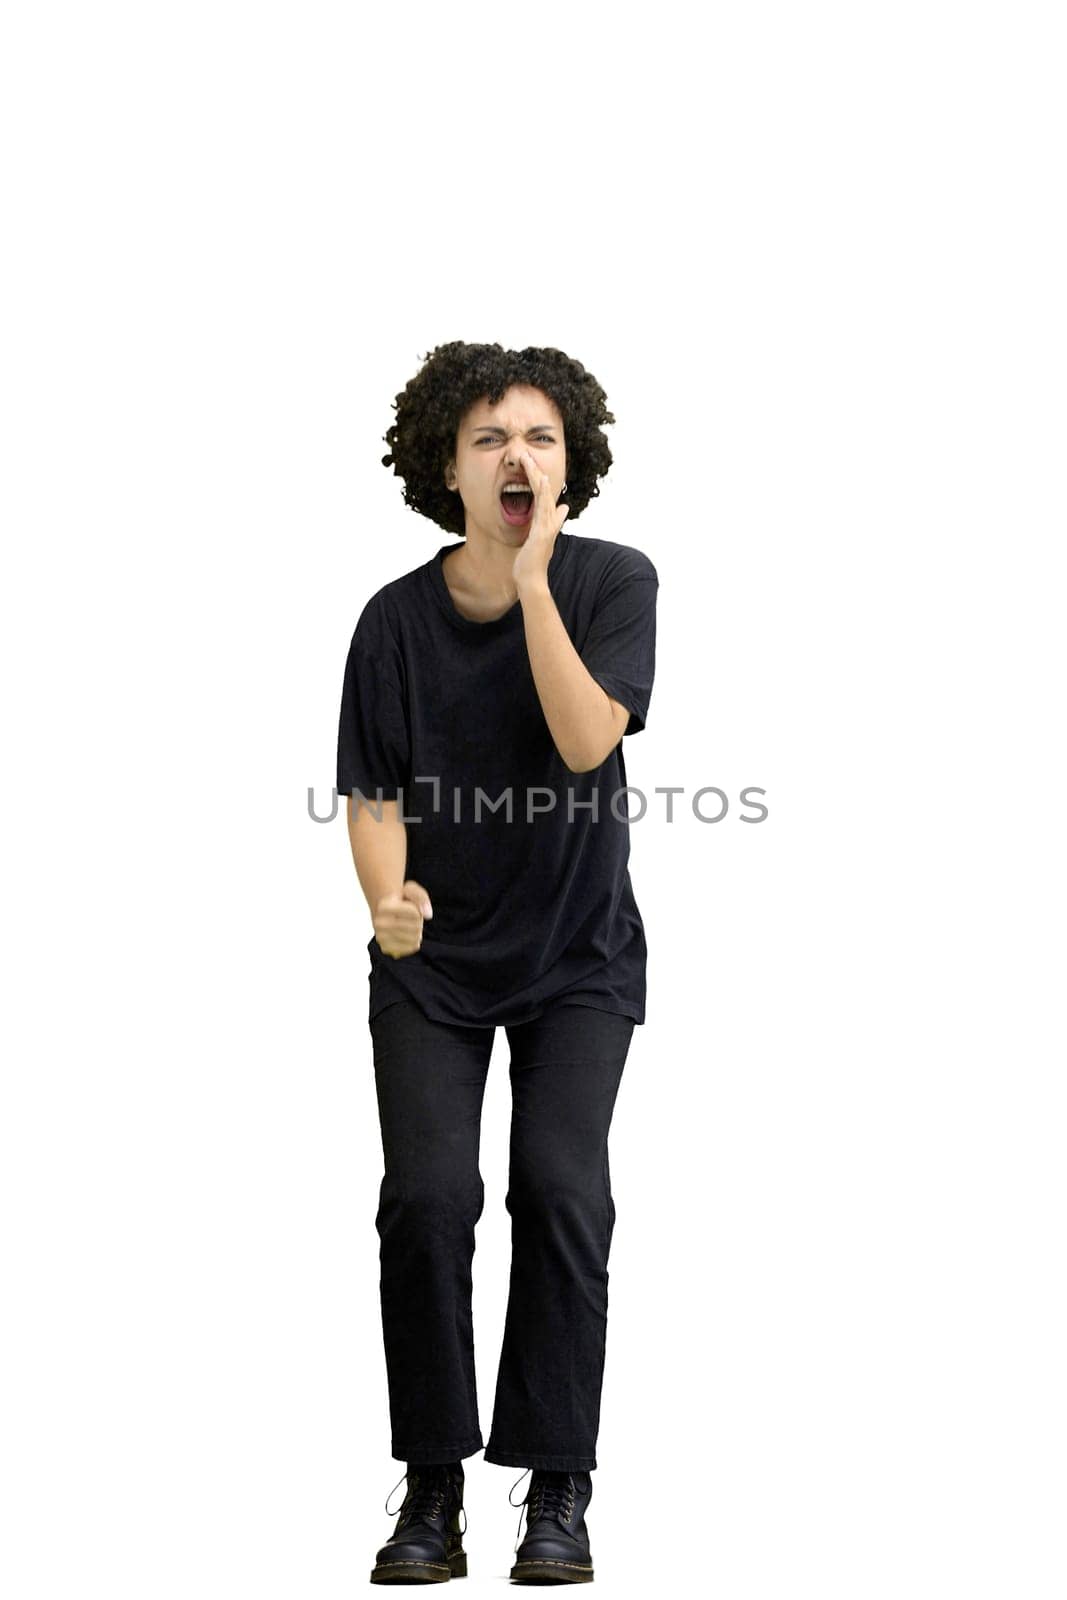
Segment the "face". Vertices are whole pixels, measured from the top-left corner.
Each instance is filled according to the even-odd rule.
[[[467,538],[471,535],[472,525],[494,540],[516,545],[524,540],[532,523],[532,506],[522,522],[508,519],[500,497],[504,482],[519,476],[526,481],[526,469],[519,452],[527,449],[541,471],[549,476],[553,502],[558,500],[565,480],[566,458],[562,416],[554,402],[541,391],[530,386],[513,386],[495,407],[482,398],[461,421],[457,434],[455,459],[445,476],[448,486],[458,490],[464,506]]]

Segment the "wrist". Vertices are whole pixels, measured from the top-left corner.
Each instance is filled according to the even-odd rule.
[[[551,598],[551,592],[546,575],[518,580],[516,585],[519,602],[523,604],[540,601],[546,598]]]

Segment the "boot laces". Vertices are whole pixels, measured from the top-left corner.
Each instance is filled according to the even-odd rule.
[[[441,1512],[452,1482],[449,1470],[430,1468],[404,1475],[387,1497],[385,1509],[390,1516],[400,1514],[393,1535],[414,1522],[430,1520]],[[388,1500],[406,1477],[409,1483],[405,1499],[395,1512],[389,1512]],[[464,1512],[464,1525],[460,1532],[466,1532],[465,1508],[460,1507]]]
[[[525,1495],[519,1506],[527,1509],[527,1526],[543,1517],[556,1517],[566,1521],[573,1515],[575,1500],[575,1487],[572,1474],[568,1472],[532,1469],[531,1482]],[[521,1542],[522,1512],[521,1508],[515,1548],[516,1554]],[[509,1490],[509,1502],[514,1504]]]

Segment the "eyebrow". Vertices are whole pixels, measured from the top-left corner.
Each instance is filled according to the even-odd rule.
[[[470,432],[485,432],[502,433],[506,431],[497,425],[474,425]],[[547,423],[534,426],[526,430],[527,434],[544,431],[559,431],[553,423]]]

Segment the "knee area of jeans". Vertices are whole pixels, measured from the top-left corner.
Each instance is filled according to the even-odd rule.
[[[484,1208],[484,1184],[480,1178],[474,1179],[443,1178],[439,1181],[423,1178],[406,1182],[391,1181],[388,1176],[384,1182],[379,1216],[401,1216],[409,1223],[439,1226],[452,1217],[468,1225],[478,1220]]]
[[[507,1209],[513,1213],[548,1215],[602,1210],[610,1203],[605,1195],[602,1173],[598,1170],[579,1179],[544,1173],[513,1175],[509,1183],[506,1198]]]

